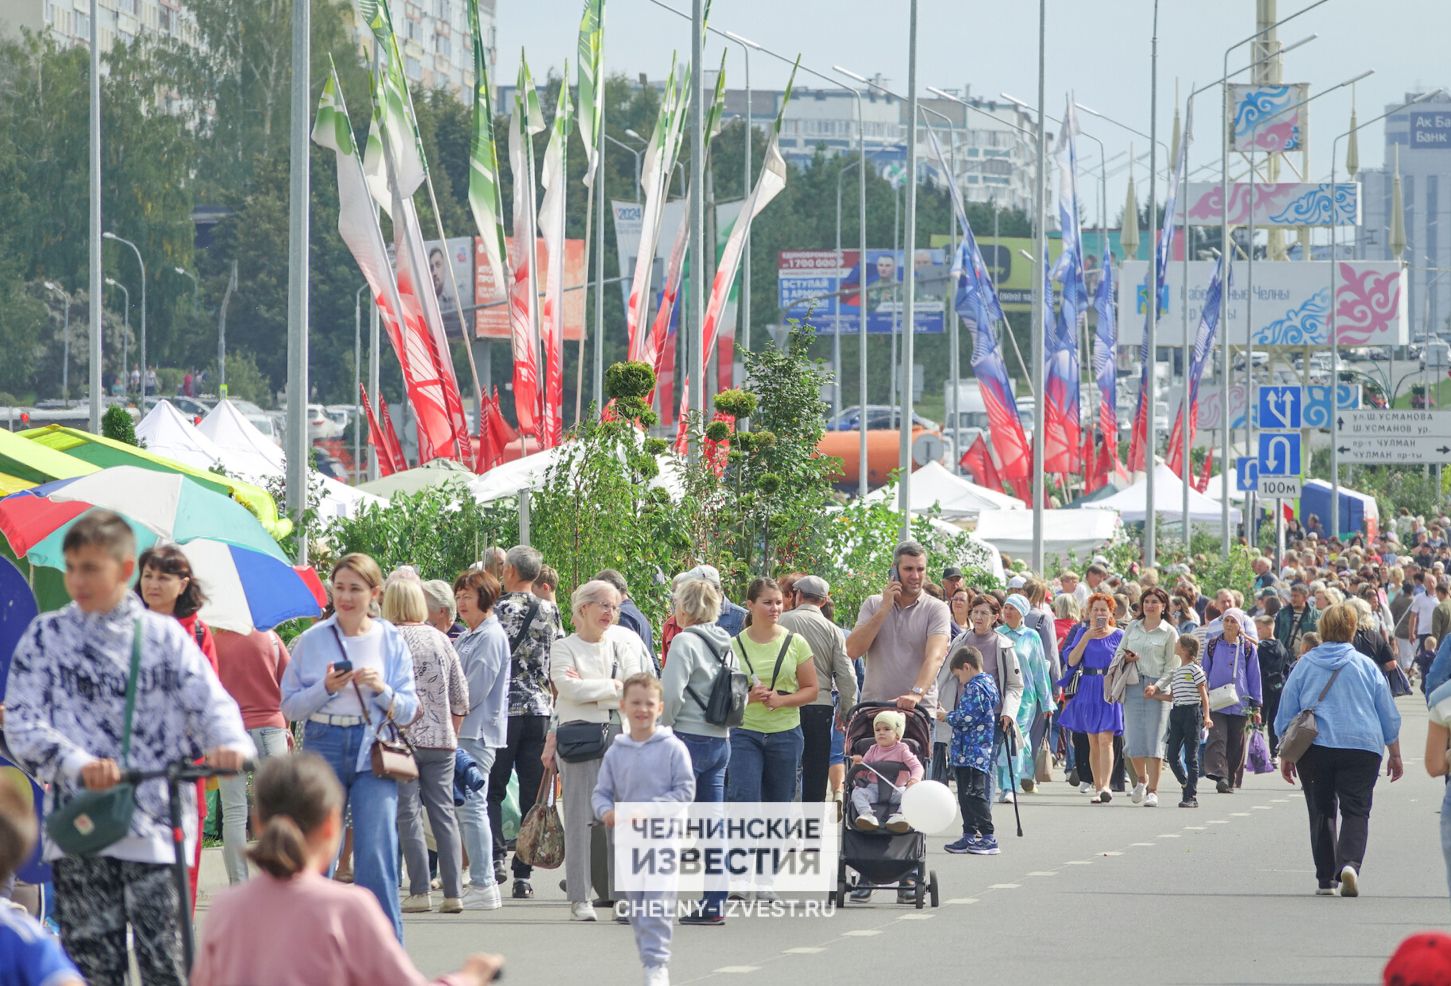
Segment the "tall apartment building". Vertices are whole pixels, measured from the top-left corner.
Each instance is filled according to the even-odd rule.
[[[193,38],[194,25],[183,9],[181,0],[98,0],[98,34],[102,50],[108,50],[117,40],[128,42],[141,35],[159,34],[190,42]],[[14,35],[24,28],[37,33],[49,32],[63,44],[90,44],[90,0],[0,0],[0,31]]]
[[[1358,241],[1352,249],[1362,259],[1389,259],[1390,208],[1397,153],[1402,181],[1403,213],[1406,247],[1403,259],[1409,271],[1408,314],[1412,341],[1420,341],[1428,332],[1433,335],[1451,330],[1451,98],[1436,97],[1395,112],[1384,121],[1385,157],[1382,168],[1363,170],[1360,174],[1363,219]],[[1419,94],[1407,93],[1407,101]],[[1341,256],[1351,252],[1342,246]]]
[[[394,26],[404,64],[405,74],[411,86],[448,89],[462,99],[467,98],[473,83],[473,51],[469,25],[467,0],[394,0],[392,7]],[[491,73],[495,62],[496,46],[496,0],[478,0],[479,16]],[[366,47],[372,43],[366,26],[360,26],[359,34]]]

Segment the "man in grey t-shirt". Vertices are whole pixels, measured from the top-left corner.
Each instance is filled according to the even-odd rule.
[[[861,606],[856,625],[847,638],[846,647],[849,658],[865,656],[865,676],[861,693],[861,701],[893,701],[905,711],[921,707],[930,714],[936,706],[936,676],[946,654],[949,639],[950,611],[945,603],[925,594],[927,553],[919,543],[908,541],[899,545],[894,554],[894,574],[882,594],[869,597]]]

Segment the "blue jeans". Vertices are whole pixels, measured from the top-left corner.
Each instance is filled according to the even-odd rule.
[[[458,745],[475,760],[485,781],[484,787],[475,792],[470,792],[462,805],[456,809],[463,846],[469,857],[469,879],[472,886],[482,890],[495,883],[492,861],[493,853],[492,831],[487,818],[488,781],[495,756],[495,750],[485,745],[482,740],[460,738]]]
[[[1448,887],[1451,887],[1451,784],[1446,784],[1440,820],[1441,844],[1447,873]]]
[[[399,846],[397,822],[398,785],[392,780],[375,777],[370,770],[356,770],[365,731],[363,726],[334,726],[308,721],[305,727],[304,748],[323,757],[333,769],[344,790],[346,807],[351,809],[355,883],[373,893],[392,925],[396,936],[401,944],[402,932],[399,893]]]
[[[798,770],[804,747],[803,736],[799,726],[782,732],[767,733],[739,728],[733,729],[730,736],[730,768],[727,778],[726,800],[730,802],[790,802],[795,800]]]
[[[698,803],[721,803],[725,801],[725,783],[727,766],[731,758],[731,744],[727,738],[676,732],[676,736],[684,743],[690,755],[696,785],[694,801]],[[704,913],[720,914],[727,895],[722,874],[722,888],[718,890],[707,890],[703,898],[702,909]]]
[[[246,832],[248,812],[247,777],[246,773],[220,777],[219,788],[222,813],[223,853],[229,883],[235,885],[243,882],[249,877],[246,856]],[[247,730],[257,750],[256,763],[260,764],[268,758],[287,754],[289,750],[288,731],[280,727],[261,727]]]

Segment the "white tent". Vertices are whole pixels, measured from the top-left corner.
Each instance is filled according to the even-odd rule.
[[[148,451],[195,469],[208,470],[222,458],[222,453],[190,420],[179,412],[169,401],[162,399],[136,424],[136,435]]]
[[[934,529],[950,537],[966,535],[971,546],[980,552],[977,556],[957,559],[958,563],[984,567],[995,577],[1000,580],[1005,580],[1006,575],[1002,560],[1001,553],[997,547],[972,533],[939,518],[932,518],[929,523]]]
[[[1079,508],[1046,510],[1042,512],[1045,556],[1063,558],[1072,553],[1081,556],[1089,555],[1115,540],[1120,531],[1119,515],[1115,511],[1101,508],[1101,502]],[[1033,543],[1033,514],[1031,510],[984,510],[978,517],[974,535],[976,539],[992,545],[1002,553],[1021,558],[1031,555]]]
[[[557,463],[564,449],[562,446],[538,452],[495,466],[471,482],[470,489],[477,502],[483,504],[518,494],[525,489],[536,490],[545,486],[548,474]],[[668,453],[655,458],[660,471],[649,483],[650,488],[664,489],[673,501],[678,501],[683,494],[684,484],[678,459]]]
[[[1182,521],[1184,485],[1180,479],[1165,463],[1155,463],[1154,479],[1156,515],[1160,523],[1177,523]],[[1113,495],[1094,502],[1093,507],[1116,509],[1125,523],[1144,522],[1147,512],[1147,477],[1140,476],[1134,484]],[[1190,522],[1217,526],[1222,520],[1222,508],[1219,500],[1196,491],[1190,486],[1189,491]],[[1230,513],[1232,521],[1239,518],[1239,509],[1231,507]]]
[[[1237,489],[1236,477],[1231,474],[1229,485],[1229,499],[1232,504],[1241,504],[1245,502],[1247,496],[1244,492]],[[1212,475],[1206,488],[1206,494],[1216,498],[1221,490],[1222,478],[1220,474]]]
[[[281,448],[252,424],[230,401],[222,400],[208,414],[194,431],[216,451],[216,459],[228,472],[262,485],[268,480],[285,476],[285,457]],[[368,503],[384,503],[382,499],[313,470],[311,476],[321,481],[322,502],[319,508],[324,516],[350,517]]]
[[[1001,510],[1022,509],[1024,504],[1016,498],[973,483],[955,474],[935,460],[911,473],[911,495],[910,512],[915,513],[928,513],[935,507],[939,508],[941,518],[972,518],[985,510]],[[886,486],[867,494],[868,499],[877,500],[891,498],[894,506],[898,495],[896,486]]]

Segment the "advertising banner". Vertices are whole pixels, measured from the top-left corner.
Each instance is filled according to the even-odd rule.
[[[862,276],[858,250],[843,250],[839,258],[835,250],[781,251],[778,255],[778,302],[783,318],[809,319],[819,334],[858,333],[862,308]],[[900,323],[903,301],[902,293],[904,256],[902,251],[868,249],[866,261],[866,315],[868,333],[891,333]],[[920,333],[942,333],[945,326],[945,297],[950,281],[950,260],[946,250],[929,248],[916,251],[915,330]]]
[[[1232,149],[1241,153],[1264,152],[1286,152],[1300,150],[1308,122],[1306,101],[1309,95],[1308,83],[1288,84],[1272,84],[1230,84],[1229,122]]]
[[[1254,185],[1253,221],[1256,226],[1274,227],[1357,225],[1360,221],[1359,183],[1339,182],[1332,188],[1328,182],[1317,183],[1270,183]],[[1218,227],[1222,221],[1221,185],[1217,182],[1192,182],[1188,184],[1187,212],[1189,225]],[[1234,182],[1229,187],[1228,223],[1232,226],[1248,224],[1251,218],[1249,195],[1251,186],[1246,182]]]
[[[1451,113],[1431,111],[1417,111],[1411,113],[1411,121],[1409,143],[1409,149],[1442,149],[1451,148]]]
[[[1329,384],[1301,387],[1301,423],[1303,427],[1325,430],[1330,428],[1331,401]],[[1233,381],[1229,391],[1230,428],[1235,429],[1244,428],[1246,404],[1250,403],[1250,412],[1256,429],[1268,424],[1260,421],[1258,404],[1247,402],[1242,371],[1232,371]],[[1201,436],[1206,429],[1218,428],[1221,419],[1221,389],[1216,382],[1212,384],[1206,380],[1199,392],[1199,415]],[[1343,411],[1361,408],[1363,396],[1361,383],[1341,382],[1336,387],[1336,408]],[[1294,382],[1300,377],[1283,369],[1276,369],[1270,374],[1276,382],[1283,385],[1300,386]],[[1262,385],[1258,382],[1265,379],[1263,371],[1256,370],[1257,391]]]
[[[1253,277],[1254,303],[1247,305],[1250,281],[1247,263],[1235,262],[1228,306],[1228,322],[1222,329],[1232,345],[1244,341],[1251,314],[1254,321],[1252,339],[1254,346],[1329,346],[1330,262],[1265,262],[1254,264]],[[1408,342],[1405,274],[1397,261],[1338,261],[1335,323],[1340,347],[1403,345]],[[1157,327],[1157,343],[1161,346],[1182,346],[1186,323],[1191,333],[1197,327],[1203,300],[1215,263],[1209,260],[1188,263],[1188,317],[1186,322],[1180,310],[1183,263],[1167,264],[1165,291]],[[1122,265],[1119,292],[1120,318],[1141,321],[1146,310],[1147,262],[1131,261]]]
[[[480,240],[475,240],[475,266],[471,274],[476,303],[481,306],[475,310],[475,337],[482,339],[509,340],[511,336],[508,297],[497,291],[487,255]],[[568,341],[577,341],[582,337],[585,319],[586,292],[583,287],[587,282],[583,239],[569,239],[565,241],[564,260],[564,338]],[[541,297],[546,279],[546,250],[543,238],[536,240],[536,269],[539,273],[538,284]],[[514,255],[515,239],[507,236],[506,242],[510,255]]]

